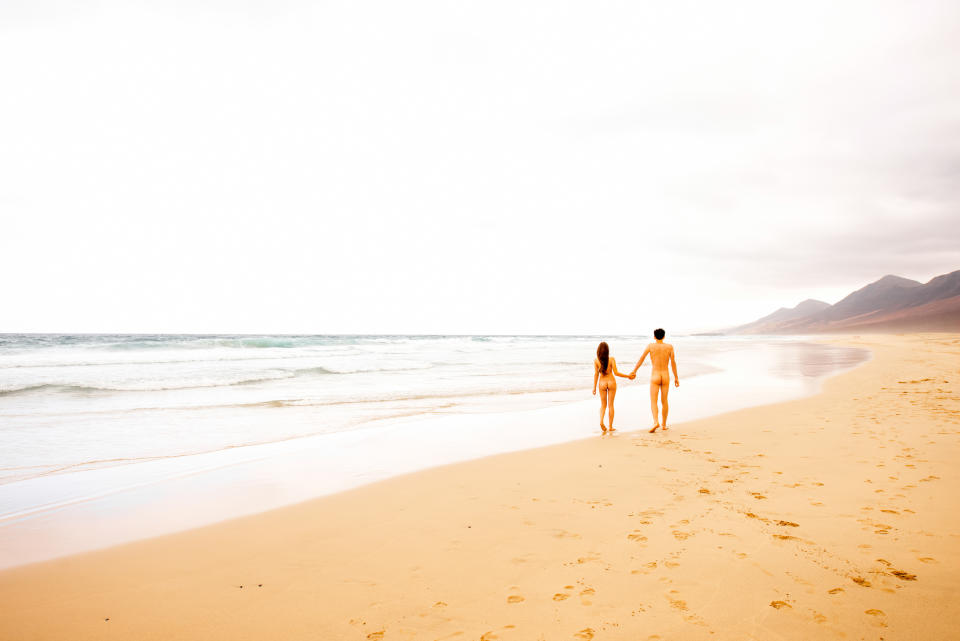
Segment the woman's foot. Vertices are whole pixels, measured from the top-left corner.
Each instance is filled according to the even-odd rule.
[[[668,429],[666,425],[664,425],[660,428],[664,431],[667,431]]]
[[[649,431],[649,433],[654,433],[660,426],[659,424],[655,424]]]
[[[616,429],[611,426],[608,430],[610,432],[616,431]]]
[[[601,423],[600,426],[602,430],[602,432],[606,433],[608,431],[606,426],[604,425],[606,424]]]

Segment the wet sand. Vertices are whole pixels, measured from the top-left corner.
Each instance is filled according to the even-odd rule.
[[[675,425],[666,433],[627,432],[427,470],[282,509],[176,534],[0,572],[0,638],[75,639],[765,639],[947,639],[954,635],[960,570],[960,515],[955,508],[960,482],[960,337],[953,335],[855,337],[842,342],[870,348],[873,360],[827,382],[822,395]]]

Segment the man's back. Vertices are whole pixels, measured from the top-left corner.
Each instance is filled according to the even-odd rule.
[[[670,344],[659,342],[649,344],[647,348],[650,354],[652,367],[652,371],[659,371],[668,372],[670,357],[673,351],[673,346]]]

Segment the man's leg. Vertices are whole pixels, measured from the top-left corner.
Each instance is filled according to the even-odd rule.
[[[661,425],[664,430],[667,430],[667,420],[669,407],[668,406],[669,380],[665,380],[661,386],[660,390],[662,410],[662,421]]]
[[[658,377],[657,379],[652,378],[650,384],[650,396],[651,410],[654,426],[649,430],[652,434],[659,426],[658,415],[658,407],[657,402],[660,386]]]

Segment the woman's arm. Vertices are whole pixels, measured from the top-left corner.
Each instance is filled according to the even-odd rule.
[[[627,378],[633,378],[636,374],[623,374],[618,371],[615,359],[611,357],[610,362],[611,360],[612,369],[613,373],[617,376]]]
[[[599,363],[595,358],[594,365],[594,373],[593,390],[593,394],[596,395],[597,390],[597,386],[599,375]]]
[[[635,375],[638,370],[642,365],[645,359],[650,352],[649,345],[643,353],[641,357],[637,363],[632,373]]]

